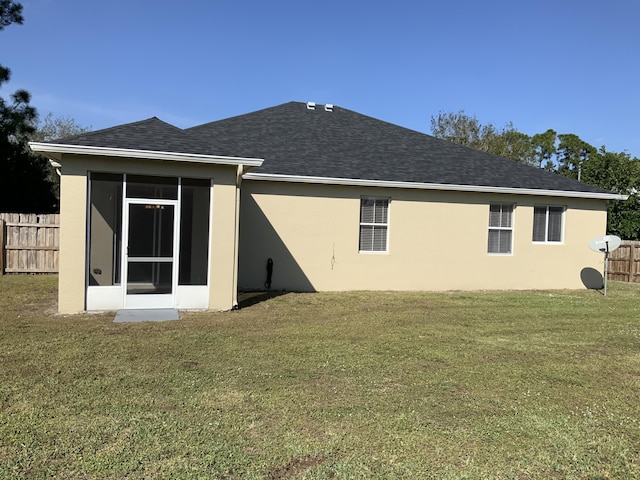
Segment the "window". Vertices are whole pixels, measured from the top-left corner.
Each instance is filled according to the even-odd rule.
[[[550,206],[535,206],[534,211],[532,240],[535,242],[556,243],[562,242],[563,219],[564,207]]]
[[[362,198],[360,208],[360,224],[359,247],[359,252],[386,252],[388,239],[388,217],[389,199],[371,198]]]
[[[488,253],[493,254],[512,254],[513,225],[513,215],[514,205],[510,204],[490,204],[489,226],[488,247]]]

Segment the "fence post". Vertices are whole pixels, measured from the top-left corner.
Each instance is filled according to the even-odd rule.
[[[0,276],[4,275],[5,265],[5,244],[6,240],[5,229],[5,221],[0,218]]]
[[[629,259],[629,271],[628,282],[634,282],[635,270],[635,262],[634,255],[636,248],[636,244],[634,243],[635,244],[630,244]]]

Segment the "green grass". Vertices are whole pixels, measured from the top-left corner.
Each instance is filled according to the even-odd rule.
[[[416,478],[577,479],[640,478],[640,286],[611,282],[607,297],[595,291],[285,294],[232,313],[186,312],[177,323],[113,324],[113,314],[55,316],[55,276],[0,276],[0,478],[260,478]]]

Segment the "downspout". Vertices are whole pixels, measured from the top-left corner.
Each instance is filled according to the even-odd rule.
[[[235,215],[234,238],[234,256],[232,291],[232,310],[238,310],[238,270],[239,238],[240,203],[240,190],[244,169],[244,165],[238,165],[236,175],[235,198]]]

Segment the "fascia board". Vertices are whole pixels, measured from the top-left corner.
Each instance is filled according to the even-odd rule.
[[[208,155],[144,150],[86,146],[59,144],[33,142],[29,142],[30,148],[35,152],[49,154],[53,154],[57,158],[64,153],[69,154],[134,158],[156,160],[162,160],[197,163],[231,165],[241,165],[251,167],[258,167],[262,165],[264,159],[237,157],[218,156]]]
[[[304,183],[375,187],[454,191],[509,194],[577,198],[608,200],[626,200],[629,196],[613,193],[605,193],[570,191],[514,188],[473,185],[466,185],[446,184],[369,180],[341,178],[284,175],[274,174],[247,173],[242,177],[246,180],[277,181],[281,182]]]

